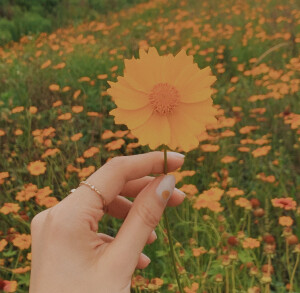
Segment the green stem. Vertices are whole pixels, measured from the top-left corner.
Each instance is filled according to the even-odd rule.
[[[229,293],[229,278],[228,267],[225,267],[225,276],[226,280],[225,278],[226,286],[226,291],[224,292]]]
[[[287,267],[289,278],[291,278],[291,271],[289,257],[289,245],[286,239],[285,243],[286,247],[286,259]]]
[[[236,292],[235,283],[235,265],[233,262],[232,267],[232,292],[235,293]]]
[[[299,263],[300,253],[297,253],[297,256],[294,268],[293,267],[293,271],[290,279],[290,288],[289,292],[292,292],[293,290],[293,282],[296,270]]]
[[[163,212],[165,225],[167,232],[167,234],[169,242],[170,250],[170,254],[172,261],[175,274],[178,286],[180,293],[184,293],[184,292],[181,285],[179,275],[177,271],[175,257],[174,249],[171,232],[167,215],[166,210],[164,210],[164,214]],[[164,174],[167,174],[167,149],[168,148],[164,147]]]

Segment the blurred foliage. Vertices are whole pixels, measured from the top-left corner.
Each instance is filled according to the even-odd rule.
[[[49,32],[59,27],[71,24],[75,24],[75,25],[84,21],[89,21],[97,19],[101,15],[106,14],[111,11],[118,11],[128,6],[144,2],[146,0],[61,0],[33,0],[29,1],[25,0],[0,0],[0,46],[1,46],[11,41],[17,41],[24,35],[34,34],[42,32]]]

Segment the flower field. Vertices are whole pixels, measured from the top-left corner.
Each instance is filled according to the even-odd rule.
[[[300,7],[295,0],[232,1],[154,0],[106,15],[101,19],[74,27],[62,28],[49,34],[23,37],[18,43],[11,43],[0,49],[0,292],[28,292],[31,262],[30,222],[36,214],[57,204],[84,180],[112,157],[150,152],[148,145],[141,145],[136,137],[123,125],[115,124],[113,116],[108,113],[117,107],[110,93],[108,82],[116,82],[118,77],[124,75],[124,59],[139,58],[140,49],[155,47],[160,55],[178,54],[183,48],[200,69],[210,67],[215,79],[212,96],[217,122],[207,124],[206,131],[199,136],[200,146],[186,153],[181,149],[171,149],[186,154],[184,166],[172,174],[176,177],[176,187],[187,194],[184,203],[175,208],[167,208],[175,249],[177,267],[185,293],[241,293],[300,292],[300,61]],[[153,260],[145,270],[136,270],[132,282],[132,292],[178,292],[169,252],[168,240],[163,220],[156,230],[158,239],[143,251]],[[114,237],[123,221],[105,215],[98,229]],[[144,81],[148,73],[141,70],[140,74]]]

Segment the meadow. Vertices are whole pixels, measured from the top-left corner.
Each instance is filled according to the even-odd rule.
[[[155,47],[161,55],[176,54],[183,48],[201,68],[210,67],[217,80],[213,85],[213,99],[219,121],[215,124],[209,124],[197,148],[187,153],[183,167],[175,172],[176,186],[188,195],[183,204],[175,208],[167,208],[175,249],[177,267],[184,292],[241,293],[300,292],[300,99],[299,91],[300,81],[300,7],[296,0],[230,1],[155,0],[107,14],[100,19],[74,26],[65,27],[49,33],[22,37],[19,42],[10,43],[0,48],[0,292],[28,292],[31,260],[30,222],[36,214],[55,205],[68,195],[70,191],[112,157],[150,152],[150,147],[142,146],[124,125],[116,125],[109,111],[116,107],[108,92],[109,82],[124,74],[124,59],[139,58],[139,49]],[[153,260],[147,269],[136,271],[132,281],[132,292],[179,292],[171,263],[164,221],[156,229],[158,239],[143,251]],[[122,221],[105,215],[99,226],[100,231],[115,236]]]

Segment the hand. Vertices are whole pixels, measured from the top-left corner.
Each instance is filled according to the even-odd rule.
[[[130,292],[132,274],[136,268],[145,268],[150,263],[150,259],[141,253],[146,243],[152,243],[156,238],[154,230],[159,222],[166,204],[170,206],[178,206],[184,199],[184,194],[175,188],[175,179],[173,175],[163,175],[155,178],[146,175],[163,173],[164,160],[162,152],[157,151],[144,154],[114,158],[100,168],[86,180],[97,187],[105,199],[108,206],[108,214],[117,218],[125,219],[115,238],[102,233],[98,233],[98,222],[103,216],[103,202],[100,196],[86,185],[82,185],[55,206],[40,213],[34,217],[31,223],[32,245],[32,265],[30,285],[30,293],[72,293],[82,292],[93,293],[126,293]],[[178,153],[168,152],[168,171],[174,171],[184,163],[184,157]],[[122,196],[135,197],[134,203]]]

